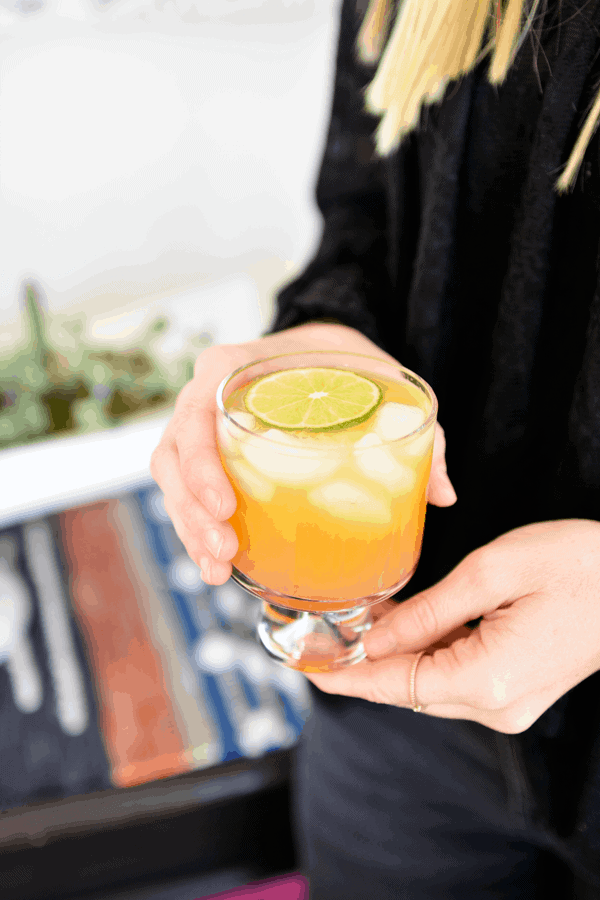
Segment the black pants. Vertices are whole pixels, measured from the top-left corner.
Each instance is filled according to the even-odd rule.
[[[313,689],[314,710],[304,732],[297,757],[296,782],[296,825],[305,871],[311,882],[311,900],[393,900],[545,900],[549,898],[598,897],[596,891],[576,890],[574,875],[561,859],[560,842],[540,820],[531,788],[516,750],[519,742],[474,723],[440,719],[407,710],[325,695]]]

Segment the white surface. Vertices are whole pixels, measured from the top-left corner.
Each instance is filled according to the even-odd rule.
[[[122,426],[97,434],[52,439],[29,447],[20,447],[0,452],[0,528],[25,520],[116,495],[122,492],[151,482],[149,467],[152,451],[157,446],[170,416],[162,416]]]
[[[197,287],[197,309],[210,313],[216,298],[203,289],[236,275],[256,282],[232,315],[225,309],[219,326],[225,341],[257,335],[269,314],[269,296],[274,287],[305,262],[318,238],[320,223],[312,195],[328,113],[339,0],[111,0],[40,0],[37,13],[34,0],[0,0],[0,152],[3,267],[0,273],[0,351],[9,346],[21,329],[17,300],[18,288],[24,276],[35,276],[47,294],[50,310],[120,311]]]

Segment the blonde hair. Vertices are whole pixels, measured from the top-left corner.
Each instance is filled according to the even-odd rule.
[[[365,97],[367,110],[382,117],[376,132],[376,150],[383,156],[393,151],[405,135],[417,126],[423,105],[434,103],[442,98],[449,83],[472,70],[487,54],[491,55],[488,77],[492,85],[502,82],[531,26],[540,1],[534,0],[526,16],[526,0],[403,0],[387,44],[386,39],[392,15],[393,0],[371,0],[358,37],[358,51],[362,61],[372,64],[380,60],[375,76],[368,88]],[[556,187],[560,193],[573,186],[587,147],[600,119],[600,95],[599,91]]]

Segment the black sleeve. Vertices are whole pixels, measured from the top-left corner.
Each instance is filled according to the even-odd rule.
[[[322,239],[316,255],[299,277],[281,290],[276,298],[277,310],[270,332],[275,332],[310,321],[332,320],[355,328],[383,347],[382,325],[390,314],[379,315],[378,310],[390,309],[390,283],[387,269],[386,196],[383,161],[374,154],[373,135],[378,120],[364,112],[364,90],[374,74],[374,69],[359,62],[356,50],[356,39],[366,4],[351,0],[343,0],[331,120],[316,192],[317,203],[324,220]]]

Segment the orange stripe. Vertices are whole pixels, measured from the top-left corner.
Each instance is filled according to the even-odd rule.
[[[61,525],[69,564],[73,605],[86,643],[95,681],[101,729],[112,770],[112,780],[118,786],[127,786],[188,771],[186,743],[177,726],[173,704],[165,685],[160,656],[152,642],[149,629],[144,621],[138,597],[138,587],[131,576],[126,547],[122,545],[115,519],[118,501],[108,501],[69,511],[61,515]]]

